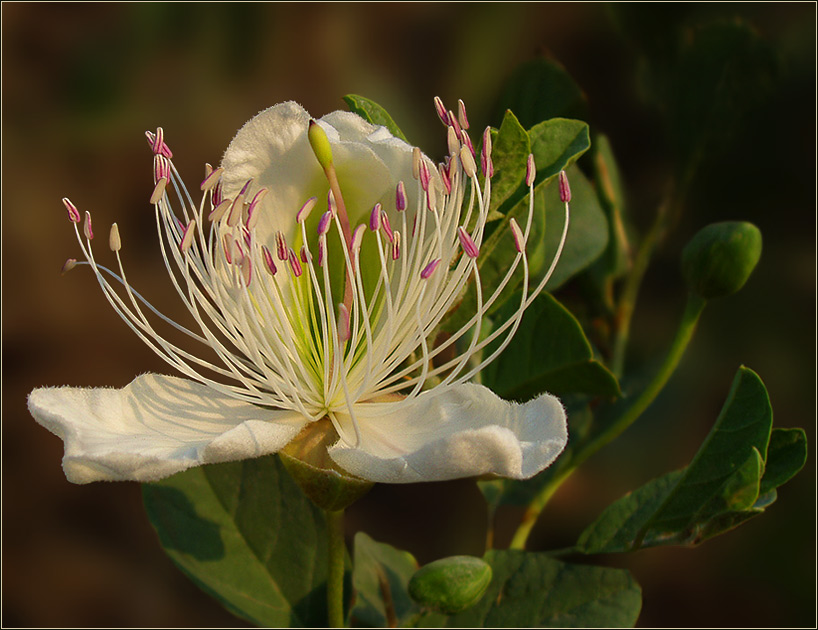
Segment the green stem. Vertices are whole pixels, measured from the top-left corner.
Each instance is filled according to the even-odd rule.
[[[706,303],[703,298],[690,294],[677,332],[663,363],[649,384],[633,402],[619,417],[593,439],[582,446],[571,459],[570,464],[547,483],[530,504],[519,527],[515,533],[510,548],[523,550],[531,530],[545,506],[563,482],[588,458],[621,434],[626,429],[645,411],[663,388],[678,365],[695,331],[696,325]]]
[[[666,230],[666,222],[668,214],[667,204],[663,204],[659,209],[654,222],[639,247],[629,274],[625,281],[616,311],[615,322],[616,335],[614,342],[611,363],[611,370],[617,378],[621,378],[624,371],[625,356],[632,318],[640,287],[654,250],[661,240]]]
[[[345,550],[343,510],[332,511],[326,510],[326,515],[328,531],[328,565],[327,588],[328,616],[329,627],[336,628],[344,628],[344,605],[343,590]]]

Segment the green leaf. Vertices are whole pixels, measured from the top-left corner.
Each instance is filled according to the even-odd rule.
[[[166,552],[176,565],[204,590],[218,599],[232,612],[260,626],[318,626],[326,624],[326,529],[323,513],[306,498],[290,478],[275,455],[255,459],[193,468],[156,483],[143,485],[143,497],[148,515]]]
[[[390,622],[403,625],[409,617],[418,613],[420,609],[408,595],[408,583],[412,576],[418,569],[418,563],[410,553],[399,550],[387,544],[377,542],[362,532],[357,532],[354,541],[353,586],[357,594],[354,607],[351,614],[356,623],[371,627],[389,627]]]
[[[483,557],[492,567],[493,579],[482,599],[474,606],[465,612],[449,617],[445,623],[448,627],[631,627],[636,623],[641,607],[641,589],[627,570],[564,563],[541,553],[491,550]]]
[[[609,506],[580,536],[576,549],[585,553],[616,552],[657,545],[678,544],[694,545],[726,531],[760,513],[775,500],[774,488],[789,479],[802,467],[806,457],[806,441],[801,430],[775,430],[771,439],[772,411],[766,390],[758,375],[743,366],[736,375],[729,395],[713,429],[688,467],[655,479]]]
[[[529,135],[531,143],[531,151],[534,156],[537,172],[535,182],[539,184],[555,176],[562,170],[566,170],[583,154],[589,149],[591,145],[588,125],[582,121],[560,118],[542,122],[529,129]]]
[[[562,65],[551,59],[540,58],[526,62],[517,67],[503,87],[497,108],[500,112],[509,109],[515,112],[524,126],[528,128],[542,121],[558,117],[588,119],[588,106],[584,95],[579,87]]]
[[[483,370],[483,383],[502,397],[521,400],[530,398],[544,391],[557,394],[580,393],[607,396],[618,396],[620,392],[616,378],[594,357],[593,350],[576,318],[550,294],[541,293],[526,311],[520,326],[511,342],[497,359]],[[519,306],[519,298],[513,298],[498,312],[498,320],[504,321],[510,318]],[[491,353],[502,338],[488,347],[487,353]]]
[[[396,123],[384,108],[368,98],[358,95],[350,94],[343,97],[343,99],[349,108],[351,112],[355,113],[374,125],[381,125],[387,128],[392,135],[408,143],[407,139]]]
[[[805,431],[799,428],[773,428],[767,453],[766,465],[759,492],[763,495],[790,480],[804,466],[807,456],[807,443]]]
[[[511,111],[506,111],[501,126],[496,133],[492,132],[492,159],[494,166],[494,174],[491,180],[491,198],[488,213],[498,217],[506,214],[508,208],[502,208],[511,195],[519,189],[523,183],[526,172],[528,156],[531,152],[531,145],[528,134]]]

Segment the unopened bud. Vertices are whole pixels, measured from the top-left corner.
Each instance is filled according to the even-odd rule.
[[[689,289],[693,292],[707,299],[729,295],[738,291],[746,282],[760,259],[762,244],[761,233],[755,225],[747,222],[722,222],[708,225],[697,233],[685,247],[682,254],[682,271]]]
[[[476,604],[484,594],[492,579],[492,567],[480,558],[469,556],[454,556],[435,561],[424,566],[413,575],[408,584],[408,591],[413,600],[423,605],[445,614],[454,614],[465,610]]]

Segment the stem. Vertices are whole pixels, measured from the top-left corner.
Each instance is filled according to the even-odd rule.
[[[694,333],[697,323],[706,303],[705,299],[693,294],[689,294],[681,322],[664,362],[649,384],[620,417],[594,438],[579,449],[571,460],[569,465],[546,484],[530,504],[509,546],[513,549],[524,549],[529,534],[542,511],[550,499],[563,482],[588,458],[621,434],[626,429],[645,411],[663,388],[678,365]]]
[[[649,264],[653,252],[663,236],[666,229],[666,219],[668,215],[667,204],[663,204],[659,209],[654,222],[639,247],[630,272],[625,281],[616,311],[615,322],[616,335],[614,342],[611,364],[612,371],[617,378],[621,378],[624,370],[625,354],[628,342],[631,322],[641,283]]]
[[[511,549],[523,550],[532,529],[546,505],[558,488],[570,475],[573,471],[573,467],[569,467],[557,475],[548,483],[543,488],[535,497],[529,505],[523,517],[522,521],[515,532],[509,547]]]
[[[344,628],[344,606],[343,589],[345,552],[343,510],[325,511],[328,529],[328,568],[327,585],[328,625],[332,628]]]

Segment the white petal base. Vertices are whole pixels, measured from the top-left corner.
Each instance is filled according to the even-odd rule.
[[[139,377],[122,389],[60,387],[35,389],[29,396],[28,407],[35,420],[65,441],[63,466],[67,479],[75,484],[101,480],[155,481],[194,466],[256,457],[278,451],[299,433],[308,420],[296,412],[266,409],[233,399],[193,381],[147,373]]]
[[[519,479],[529,478],[550,465],[563,450],[568,439],[565,411],[556,397],[546,393],[524,404],[503,401],[486,387],[476,384],[464,384],[422,394],[409,404],[381,403],[362,403],[353,408],[363,437],[357,450],[340,442],[328,451],[337,463],[352,474],[377,482],[404,483],[435,481],[490,474]],[[338,415],[348,435],[354,435],[351,417]]]

